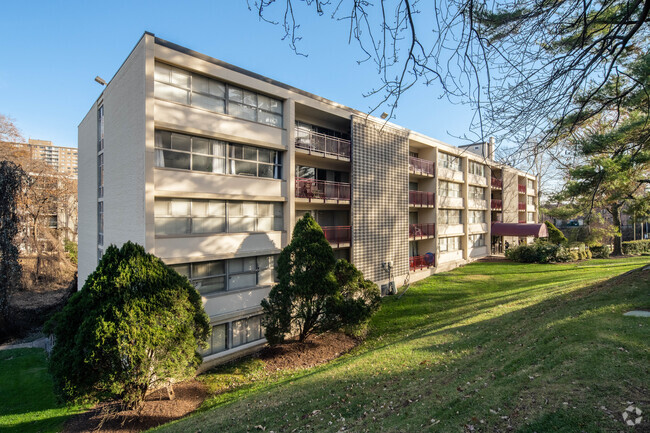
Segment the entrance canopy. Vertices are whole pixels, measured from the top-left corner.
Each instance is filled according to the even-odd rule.
[[[494,222],[491,227],[491,236],[505,236],[524,237],[528,236],[543,237],[548,237],[548,231],[545,224],[533,224],[511,223],[504,223]]]

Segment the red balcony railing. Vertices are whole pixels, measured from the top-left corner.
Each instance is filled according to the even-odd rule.
[[[350,201],[350,184],[348,183],[326,181],[304,178],[295,178],[295,196],[301,198],[308,198],[310,201],[315,200],[335,200],[339,201],[341,200]]]
[[[411,156],[409,159],[409,170],[417,174],[425,175],[430,176],[434,176],[435,171],[434,170],[434,165],[432,161],[430,161]]]
[[[494,177],[492,177],[491,180],[491,185],[493,188],[497,188],[502,189],[503,185],[503,184],[502,180]]]
[[[409,224],[409,237],[414,239],[418,239],[431,237],[435,236],[435,223],[421,223],[417,224]]]
[[[337,246],[341,244],[349,244],[351,241],[351,226],[323,226],[322,229],[328,242]]]
[[[526,193],[526,186],[524,185],[518,185],[518,192],[521,193]]]
[[[430,192],[418,191],[409,191],[409,205],[428,206],[434,206],[435,202],[434,201],[434,193]]]
[[[519,223],[522,224],[526,224],[526,221],[524,220],[519,220]]]
[[[521,211],[525,211],[526,209],[526,203],[518,203],[518,210]]]
[[[335,158],[350,158],[351,150],[351,144],[349,140],[342,139],[302,128],[296,128],[296,140],[295,144],[297,148],[307,150],[311,153],[316,153]]]
[[[409,267],[411,271],[418,270],[429,267],[434,266],[435,262],[435,255],[434,258],[433,263],[430,264],[426,262],[424,256],[413,256],[409,257]]]
[[[501,210],[502,208],[502,200],[498,200],[495,199],[491,200],[491,209],[494,210]]]

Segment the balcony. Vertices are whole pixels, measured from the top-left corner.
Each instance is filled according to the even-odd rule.
[[[415,174],[425,176],[434,176],[435,171],[433,162],[411,156],[409,159],[409,171]]]
[[[518,192],[524,194],[525,194],[527,189],[526,186],[527,185],[518,185]]]
[[[411,271],[420,270],[422,269],[431,267],[435,265],[435,255],[432,263],[427,263],[426,259],[425,261],[425,256],[412,256],[410,257],[409,258],[409,268]]]
[[[409,206],[432,207],[435,205],[435,198],[434,193],[430,192],[418,191],[409,191]]]
[[[350,160],[351,151],[351,142],[347,140],[312,131],[304,128],[296,128],[296,139],[295,144],[296,148],[307,151],[308,153],[330,158]]]
[[[495,199],[491,200],[491,210],[502,210],[502,200],[498,200]]]
[[[349,202],[351,195],[350,183],[326,181],[304,178],[295,178],[295,196],[298,198],[304,198],[311,202],[321,202],[325,203],[329,201],[334,201],[338,203],[342,201]]]
[[[350,245],[351,241],[351,226],[323,226],[322,229],[328,242],[336,247],[346,247]]]
[[[518,210],[521,211],[526,211],[526,203],[518,203]]]
[[[519,220],[519,224],[526,224],[526,220]]]
[[[436,236],[435,235],[435,223],[421,223],[417,224],[409,224],[409,238],[414,239],[424,239]]]
[[[491,184],[492,188],[498,189],[502,189],[503,185],[503,184],[502,180],[494,177],[492,177],[491,180]]]

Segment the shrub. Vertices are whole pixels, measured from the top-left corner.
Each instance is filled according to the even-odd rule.
[[[549,236],[548,239],[550,243],[558,245],[566,243],[568,239],[564,235],[554,224],[549,221],[545,221],[545,226],[546,224]]]
[[[592,259],[593,255],[591,251],[588,249],[587,248],[586,253],[587,259]]]
[[[71,262],[76,265],[77,263],[78,265],[78,248],[77,243],[74,242],[69,240],[66,240],[64,244],[64,248],[66,252],[67,252]]]
[[[144,247],[128,242],[119,249],[111,245],[106,251],[97,268],[88,278],[81,291],[75,293],[61,312],[57,313],[46,325],[46,330],[55,336],[55,344],[49,360],[57,394],[71,400],[121,399],[125,407],[134,408],[140,406],[149,388],[193,375],[201,360],[196,350],[199,344],[204,345],[209,333],[209,320],[203,309],[200,295],[187,279],[168,267],[158,258],[145,252]]]
[[[622,243],[622,250],[624,255],[638,255],[650,252],[650,240],[639,240],[635,241],[628,241]]]
[[[362,274],[352,265],[344,261],[337,263],[330,245],[324,236],[322,229],[310,215],[306,215],[296,222],[291,242],[282,251],[278,260],[279,283],[271,289],[268,299],[262,300],[262,307],[265,313],[263,321],[267,341],[272,345],[282,343],[287,335],[297,332],[299,341],[304,341],[308,336],[346,327],[352,327],[366,321],[379,305],[379,291],[375,284],[364,279]]]
[[[579,256],[579,252],[575,251],[570,251],[571,262],[572,261],[578,261],[580,257]]]
[[[607,258],[611,255],[611,250],[609,246],[607,245],[596,245],[590,247],[590,251],[591,253],[593,258]]]
[[[522,245],[506,250],[506,257],[513,261],[525,263],[547,263],[551,262],[564,261],[564,256],[563,247],[546,242],[536,242],[529,245]]]

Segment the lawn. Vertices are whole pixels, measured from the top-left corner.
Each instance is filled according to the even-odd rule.
[[[232,390],[209,399],[197,414],[156,429],[161,432],[236,431],[437,431],[593,432],[625,430],[620,413],[632,402],[644,410],[643,428],[650,428],[650,318],[623,317],[622,313],[635,308],[650,308],[650,271],[619,275],[649,263],[647,256],[563,264],[474,263],[413,285],[402,299],[386,298],[381,311],[373,318],[368,340],[352,352],[324,366],[300,372],[267,375],[262,370],[262,361],[246,361],[203,376],[204,380],[214,388],[229,386]]]
[[[52,390],[52,380],[47,370],[47,363],[45,353],[42,349],[15,349],[0,352],[0,431],[5,432],[27,433],[34,432],[59,432],[67,418],[78,411],[77,407],[66,407],[58,404]]]

